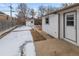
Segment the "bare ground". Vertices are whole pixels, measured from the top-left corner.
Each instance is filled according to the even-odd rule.
[[[79,56],[79,47],[77,47],[63,40],[56,39],[41,31],[38,30],[38,31],[40,34],[36,33],[37,31],[34,31],[32,32],[33,38],[34,39],[35,49],[36,49],[36,54],[37,56]],[[38,41],[35,41],[35,40],[40,39]],[[38,37],[38,36],[40,36]],[[43,39],[45,39],[43,40]],[[45,38],[44,37],[45,37]],[[40,41],[41,40],[41,41]]]
[[[40,33],[33,29],[31,31],[33,38],[34,41],[38,41],[47,40],[41,35],[40,34]]]

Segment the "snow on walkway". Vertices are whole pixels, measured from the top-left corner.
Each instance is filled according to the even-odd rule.
[[[0,56],[20,56],[21,53],[20,48],[20,47],[25,41],[29,43],[26,44],[24,49],[25,51],[24,50],[25,54],[25,55],[30,56],[35,56],[36,55],[35,52],[35,48],[33,43],[33,39],[30,31],[21,31],[17,32],[12,32],[7,35],[1,39],[0,40]],[[25,26],[17,28],[14,30],[12,31],[19,30],[29,30],[32,28]],[[28,42],[29,40],[31,42]]]
[[[23,30],[28,30],[33,29],[31,27],[27,26],[21,26],[23,27],[19,27],[12,31]]]

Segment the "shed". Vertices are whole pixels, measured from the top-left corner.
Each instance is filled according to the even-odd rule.
[[[46,32],[50,35],[55,37],[56,38],[65,40],[69,42],[78,46],[79,46],[79,30],[78,32],[79,28],[79,3],[75,3],[75,4],[69,6],[61,9],[59,10],[57,10],[49,14],[42,17],[42,30]]]

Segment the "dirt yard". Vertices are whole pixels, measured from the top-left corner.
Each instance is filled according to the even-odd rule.
[[[38,41],[34,41],[36,52],[36,55],[39,56],[79,56],[79,48],[65,41],[56,39],[43,32],[39,31],[40,34],[38,35],[36,34],[38,33],[32,32],[33,38],[35,40],[40,39]],[[46,38],[46,40],[42,40],[45,39],[39,35],[41,34],[42,35]],[[38,37],[39,36],[41,37]],[[40,40],[42,41],[39,41]]]
[[[46,40],[46,38],[45,38],[41,35],[40,34],[40,33],[34,30],[31,30],[31,31],[34,41],[39,41]]]

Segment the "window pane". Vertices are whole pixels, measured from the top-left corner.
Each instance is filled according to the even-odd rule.
[[[67,26],[74,26],[74,15],[67,15]]]
[[[74,20],[74,15],[67,15],[67,21],[70,20]]]
[[[67,21],[67,26],[74,26],[74,21]]]
[[[49,24],[49,20],[50,19],[46,18],[46,24]]]

